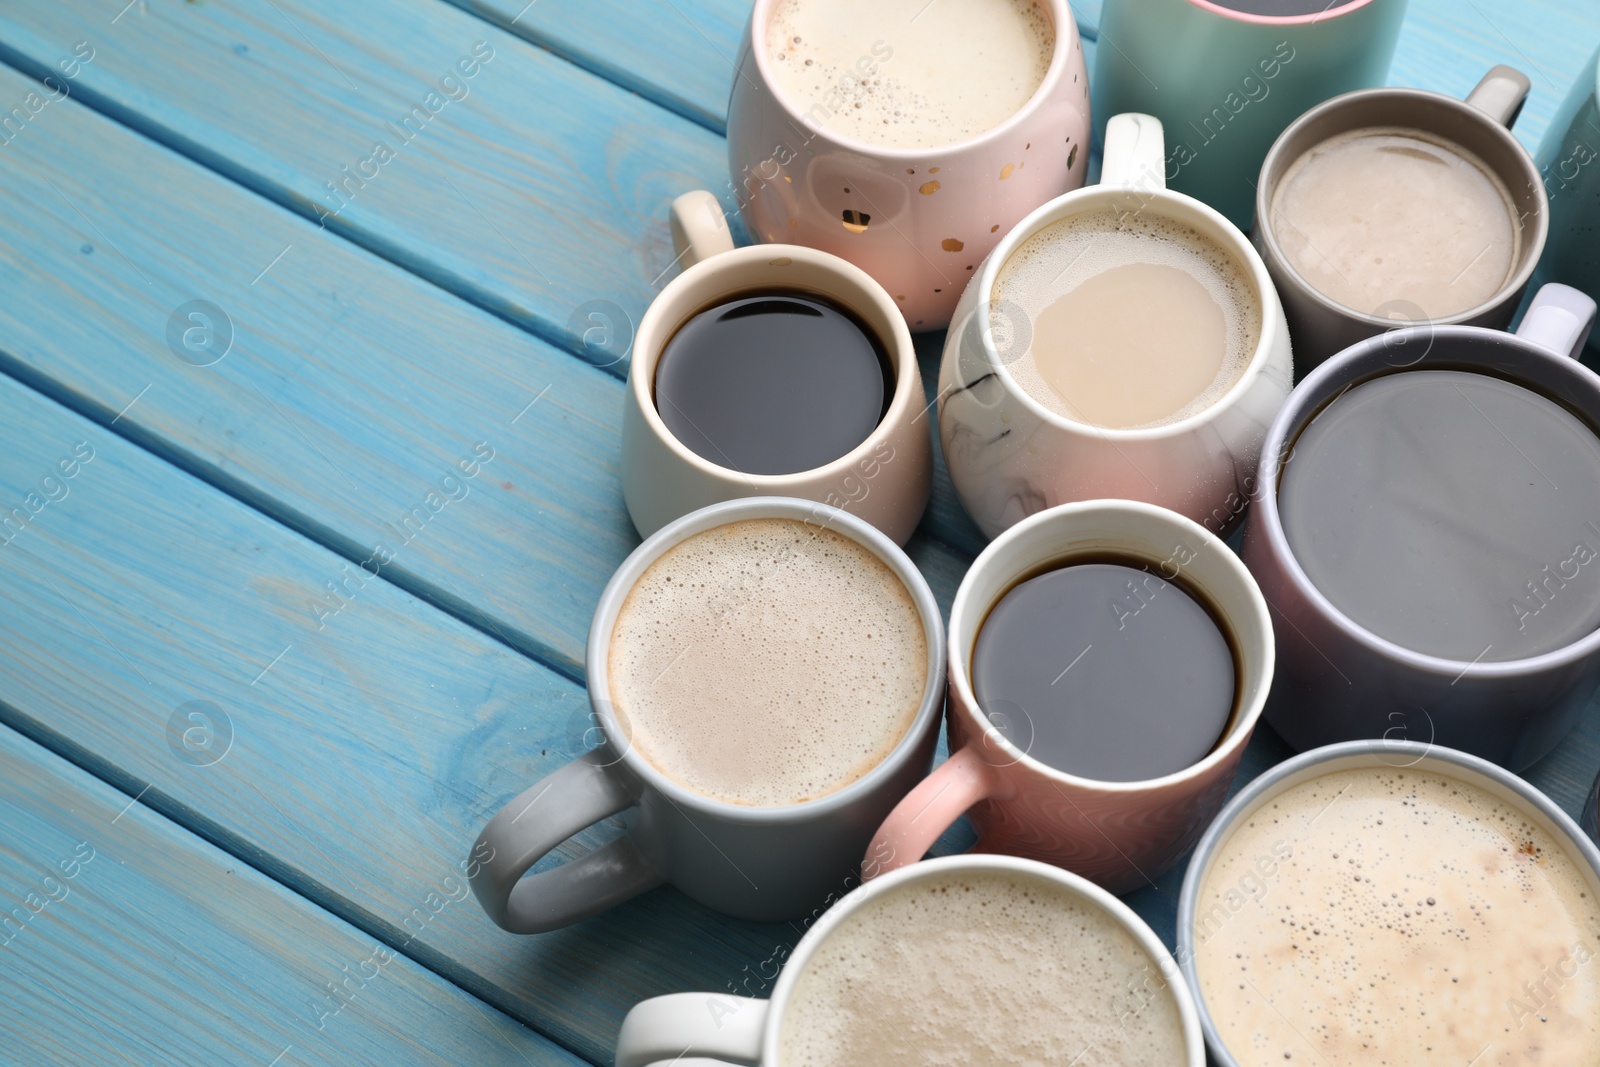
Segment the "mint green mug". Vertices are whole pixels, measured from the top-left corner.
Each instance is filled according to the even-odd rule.
[[[1166,133],[1166,186],[1206,202],[1243,230],[1250,228],[1255,208],[1255,182],[1268,149],[1281,132],[1303,112],[1338,94],[1384,85],[1406,7],[1403,0],[1106,0],[1101,17],[1092,93],[1095,145],[1101,145],[1108,116],[1137,111],[1159,117]]]
[[[1600,68],[1600,50],[1596,51],[1576,80],[1542,140],[1536,160],[1549,201],[1549,235],[1531,290],[1546,282],[1558,282],[1572,286],[1600,301]],[[1600,361],[1600,330],[1591,334],[1586,362]]]

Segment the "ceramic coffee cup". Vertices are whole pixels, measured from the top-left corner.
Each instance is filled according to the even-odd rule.
[[[1037,209],[1005,237],[968,284],[945,344],[939,379],[939,431],[951,478],[963,507],[990,538],[1029,514],[1064,502],[1110,497],[1147,501],[1173,510],[1222,533],[1231,528],[1242,513],[1264,434],[1292,384],[1289,330],[1265,266],[1239,229],[1201,201],[1164,188],[1162,125],[1148,116],[1118,115],[1109,124],[1102,183],[1066,194]],[[1010,256],[1031,236],[1054,223],[1080,214],[1108,211],[1182,223],[1232,259],[1244,273],[1260,315],[1259,341],[1233,386],[1207,407],[1179,420],[1150,428],[1112,429],[1077,421],[1047,407],[1024,389],[1011,368],[1026,352],[1032,324],[1007,300],[995,300],[996,279]]]
[[[1520,112],[1531,83],[1514,68],[1498,66],[1490,70],[1464,101],[1442,94],[1413,89],[1381,88],[1349,93],[1324,102],[1299,117],[1277,138],[1263,163],[1257,184],[1256,223],[1252,235],[1281,298],[1294,345],[1296,377],[1301,377],[1331,355],[1363,339],[1404,324],[1468,325],[1498,328],[1507,324],[1517,307],[1543,251],[1549,226],[1548,203],[1537,166],[1509,129]],[[1317,290],[1290,263],[1283,246],[1283,222],[1271,208],[1283,178],[1298,159],[1310,149],[1341,134],[1368,128],[1398,128],[1449,140],[1477,156],[1509,193],[1519,244],[1504,281],[1494,294],[1473,308],[1441,316],[1403,301],[1385,299],[1373,307],[1346,307]]]
[[[479,872],[470,881],[480,903],[496,924],[516,933],[543,932],[594,915],[660,884],[670,883],[704,905],[740,918],[776,921],[804,914],[855,871],[872,830],[907,791],[929,771],[944,692],[944,642],[938,605],[915,565],[885,535],[858,518],[828,506],[790,498],[761,497],[725,502],[699,510],[661,528],[628,556],[603,591],[590,630],[586,658],[589,696],[601,744],[512,799],[485,827],[471,852]],[[697,534],[749,519],[790,519],[849,538],[879,558],[902,583],[922,622],[928,669],[920,704],[905,735],[880,762],[849,784],[813,800],[780,806],[754,806],[721,801],[691,790],[648,761],[630,742],[613,705],[608,669],[613,632],[625,599],[647,568],[671,548]],[[536,862],[577,832],[624,810],[629,813],[626,834],[583,858],[525,877]]]
[[[1281,485],[1306,427],[1348,390],[1386,375],[1424,374],[1437,370],[1475,372],[1519,384],[1564,407],[1592,431],[1600,422],[1600,378],[1571,358],[1581,347],[1594,314],[1594,302],[1575,290],[1552,284],[1541,290],[1515,335],[1471,326],[1408,327],[1359,342],[1322,364],[1297,387],[1269,431],[1242,555],[1274,612],[1278,653],[1276,678],[1266,713],[1267,720],[1292,747],[1307,749],[1344,740],[1404,737],[1462,749],[1516,770],[1544,756],[1571,729],[1600,679],[1600,630],[1560,648],[1522,659],[1502,660],[1496,655],[1443,658],[1400,645],[1357,623],[1312,582],[1289,542],[1281,509]],[[1575,522],[1576,530],[1560,532],[1561,543],[1584,541],[1600,546],[1600,537]],[[1506,461],[1517,472],[1536,477],[1515,463],[1514,441],[1507,437]],[[1511,595],[1503,605],[1509,631],[1516,622]],[[1563,562],[1574,550],[1569,546],[1553,566],[1577,574]],[[1501,507],[1493,497],[1483,497],[1485,510]],[[1457,520],[1447,514],[1437,521],[1454,529]],[[1510,585],[1528,597],[1519,574]],[[1529,581],[1548,578],[1534,565]],[[1417,544],[1418,557],[1437,545]],[[1388,494],[1407,492],[1401,486],[1382,488]],[[1464,418],[1478,418],[1463,404]]]
[[[1106,0],[1101,12],[1093,92],[1096,116],[1096,143],[1103,143],[1105,116],[1139,111],[1159,117],[1167,132],[1165,175],[1170,187],[1208,203],[1242,229],[1249,229],[1255,210],[1255,183],[1261,163],[1274,139],[1301,113],[1335,95],[1385,84],[1406,7],[1405,0],[1343,0],[1296,3],[1292,0]]]
[[[1004,232],[1041,203],[1084,182],[1088,164],[1089,109],[1088,78],[1075,20],[1065,0],[1039,0],[1054,26],[1054,50],[1042,83],[1024,106],[1004,121],[975,137],[931,148],[896,148],[841,136],[826,125],[831,111],[845,105],[826,93],[815,99],[790,99],[777,85],[766,45],[767,29],[782,0],[757,0],[743,39],[729,106],[727,131],[732,190],[750,234],[759,241],[796,243],[829,252],[858,265],[885,287],[913,330],[943,329],[971,272]],[[892,35],[864,47],[857,74],[893,79],[897,44]]]
[[[1600,300],[1600,69],[1600,50],[1596,51],[1576,80],[1541,141],[1536,157],[1549,201],[1550,222],[1549,237],[1535,277],[1536,283],[1559,282],[1579,289]],[[1596,358],[1593,351],[1600,338],[1591,336],[1591,358]]]
[[[1322,945],[1336,944],[1341,976],[1362,975],[1361,985],[1371,978],[1386,978],[1361,969],[1362,938],[1347,943],[1333,940],[1351,929],[1316,929],[1316,920],[1334,908],[1344,894],[1340,887],[1306,886],[1295,878],[1295,863],[1308,853],[1303,830],[1293,819],[1274,814],[1274,806],[1286,791],[1327,774],[1370,770],[1402,783],[1407,777],[1437,776],[1477,788],[1540,830],[1564,851],[1592,894],[1600,893],[1600,850],[1585,838],[1572,819],[1538,789],[1496,765],[1456,750],[1404,740],[1353,741],[1312,750],[1277,765],[1247,784],[1209,826],[1187,867],[1177,909],[1177,959],[1197,1002],[1211,1062],[1219,1067],[1240,1067],[1241,1063],[1324,1062],[1312,1042],[1347,1036],[1347,1047],[1370,1037],[1370,1032],[1349,1041],[1348,1030],[1336,1022],[1331,1030],[1346,1029],[1345,1035],[1306,1030],[1303,1018],[1287,1062],[1274,1048],[1266,1056],[1259,1049],[1266,1035],[1251,1035],[1258,1045],[1231,1049],[1218,1030],[1219,1004],[1209,1001],[1196,953],[1205,953],[1207,943],[1239,924],[1263,922],[1263,903],[1304,902],[1303,916],[1311,920],[1297,933],[1284,928],[1283,944],[1323,937]],[[1563,945],[1569,957],[1542,959],[1526,971],[1486,968],[1459,980],[1481,979],[1494,993],[1493,1010],[1507,1012],[1482,1029],[1524,1043],[1528,1033],[1518,1022],[1539,1026],[1538,1004],[1559,993],[1590,955],[1573,958],[1571,945]],[[1463,1010],[1442,967],[1449,965],[1420,944],[1414,950],[1427,989],[1421,1021],[1407,1000],[1378,993],[1362,1013],[1362,1025],[1379,1026],[1374,1017],[1382,1015],[1415,1034],[1431,1021],[1450,1028],[1481,1023]],[[1270,849],[1250,857],[1253,860],[1236,879],[1234,866],[1226,883],[1229,892],[1215,895],[1203,893],[1220,856],[1245,824],[1268,819],[1281,824],[1281,838],[1275,828]],[[1287,979],[1249,989],[1249,973],[1234,981],[1232,968],[1227,988],[1285,1006],[1291,1028],[1307,1001],[1305,993],[1284,984]],[[1366,929],[1373,941],[1402,936],[1392,933],[1409,914],[1410,900],[1396,900],[1394,914],[1377,917]],[[1368,802],[1329,797],[1329,803],[1307,823],[1322,827],[1330,820],[1352,815],[1339,806]],[[1418,915],[1430,911],[1429,885],[1407,874],[1406,892],[1417,894]],[[1363,842],[1362,855],[1345,857],[1345,864],[1372,863],[1370,840]],[[1469,868],[1491,865],[1482,850],[1461,851],[1476,858],[1464,865]],[[1434,941],[1447,943],[1457,940],[1455,930],[1430,932]],[[1358,819],[1382,818],[1368,806],[1352,816]],[[1449,881],[1465,884],[1460,869],[1450,872]],[[1263,983],[1265,967],[1254,967],[1254,982]],[[1344,868],[1360,882],[1357,865]],[[1517,833],[1517,826],[1501,829],[1508,837]],[[1503,1045],[1498,1050],[1509,1055],[1514,1052]]]
[[[708,192],[679,196],[670,210],[674,237],[687,268],[661,291],[643,316],[635,338],[623,414],[621,464],[623,495],[636,529],[646,537],[678,517],[715,502],[749,496],[782,495],[810,499],[847,510],[883,530],[899,545],[909,538],[924,511],[931,488],[932,446],[921,381],[908,329],[884,290],[860,269],[828,253],[793,245],[761,245],[735,249],[721,208]],[[731,298],[771,292],[819,295],[851,312],[877,339],[893,370],[893,392],[888,409],[874,430],[855,448],[823,466],[793,474],[749,474],[708,460],[678,441],[662,419],[655,402],[655,375],[661,352],[684,322],[700,311]]]
[[[1273,627],[1260,592],[1238,558],[1220,539],[1194,522],[1160,508],[1130,501],[1104,500],[1063,505],[1032,516],[1007,530],[978,556],[960,585],[950,611],[947,725],[951,757],[908,794],[880,828],[868,850],[864,870],[868,876],[914,863],[965,812],[978,832],[977,851],[1027,856],[1069,869],[1116,893],[1147,884],[1186,853],[1222,804],[1271,686],[1274,670]],[[972,658],[978,634],[995,603],[1018,582],[1050,566],[1110,555],[1144,560],[1162,579],[1179,579],[1211,604],[1216,622],[1230,635],[1236,659],[1234,708],[1219,741],[1202,760],[1178,772],[1147,781],[1098,781],[1062,772],[1030,756],[1024,747],[1032,731],[996,722],[978,702],[972,678]]]
[[[1142,956],[1112,982],[1097,989],[1061,988],[1059,998],[1063,1013],[1080,1018],[1098,1016],[1114,1027],[1148,1010],[1152,997],[1169,996],[1174,1004],[1181,1060],[1162,1060],[1163,1067],[1202,1067],[1204,1048],[1189,989],[1164,945],[1141,919],[1109,893],[1071,874],[1040,863],[1008,857],[951,856],[915,865],[856,889],[820,916],[790,953],[768,1000],[717,993],[679,993],[642,1001],[627,1014],[618,1036],[616,1067],[646,1067],[651,1064],[734,1063],[786,1067],[782,1053],[784,1029],[794,1012],[796,987],[839,928],[872,921],[873,906],[893,894],[916,893],[921,886],[960,874],[992,875],[1041,886],[1036,907],[1046,908],[1053,893],[1074,897],[1130,936]],[[1007,976],[991,975],[981,978],[987,994]],[[1023,980],[1034,983],[1048,980],[1037,969],[1028,969]],[[967,961],[953,957],[947,964],[954,973]],[[941,1013],[939,1004],[931,1003],[924,1009],[936,1019]],[[924,1063],[945,1048],[927,1048]],[[916,1037],[906,1034],[905,1043],[914,1045]],[[957,981],[971,981],[969,972]]]

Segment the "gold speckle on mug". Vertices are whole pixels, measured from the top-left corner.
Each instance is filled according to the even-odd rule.
[[[1078,145],[1074,144],[1069,152],[1068,163],[1069,171],[1075,164],[1076,157],[1078,153]]]
[[[790,219],[789,224],[791,229],[798,229],[798,221],[795,219]]]
[[[928,169],[930,174],[935,174],[939,172],[941,168],[937,167],[932,167]]]
[[[1000,225],[996,224],[991,227],[991,233],[997,232]]]
[[[944,239],[941,243],[941,247],[948,252],[958,252],[964,249],[963,242],[953,237]]]
[[[1030,142],[1026,144],[1025,145],[1025,151],[1031,149],[1031,142]]]
[[[1009,178],[1015,169],[1014,165],[1007,163],[1009,164],[1004,165],[1000,172],[999,177],[1000,180],[1005,180]]]
[[[903,302],[907,298],[903,295],[896,295],[896,299]]]
[[[784,180],[787,182],[792,183],[792,179],[789,175],[784,175]]]
[[[936,180],[930,180],[920,186],[919,191],[924,195],[931,195],[940,189],[940,183]]]
[[[915,175],[915,168],[907,168],[906,174],[911,175]]]
[[[784,267],[792,264],[792,259],[788,257],[780,257],[768,262],[770,266],[779,267]]]

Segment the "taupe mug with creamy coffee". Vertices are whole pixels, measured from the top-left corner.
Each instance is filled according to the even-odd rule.
[[[944,692],[944,640],[941,616],[928,585],[905,554],[876,528],[836,508],[792,498],[756,497],[713,505],[664,526],[625,560],[603,592],[590,632],[586,666],[593,716],[604,743],[522,792],[488,823],[474,846],[474,890],[491,919],[512,932],[539,932],[570,924],[667,881],[704,904],[744,919],[791,919],[852,882],[873,829],[930,768]],[[581,859],[523,878],[529,867],[574,834],[622,810],[631,812],[626,834]]]
[[[1421,90],[1386,88],[1344,94],[1308,111],[1278,136],[1261,169],[1253,240],[1269,270],[1287,315],[1298,377],[1349,345],[1397,326],[1463,324],[1498,328],[1510,321],[1541,254],[1548,229],[1548,201],[1534,160],[1509,131],[1529,90],[1528,79],[1510,67],[1498,66],[1463,101]]]
[[[1408,741],[1348,742],[1313,750],[1271,769],[1232,800],[1197,848],[1183,884],[1178,915],[1178,959],[1195,992],[1212,1059],[1225,1067],[1278,1067],[1285,1064],[1528,1067],[1600,1064],[1600,852],[1548,798],[1508,771],[1464,753]]]

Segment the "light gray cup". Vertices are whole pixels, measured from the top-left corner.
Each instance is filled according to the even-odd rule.
[[[1541,791],[1499,766],[1460,751],[1409,741],[1388,739],[1340,743],[1309,751],[1275,766],[1247,785],[1221,812],[1197,846],[1185,874],[1179,900],[1176,935],[1178,964],[1196,1001],[1211,1063],[1224,1067],[1240,1067],[1220,1037],[1200,984],[1195,957],[1198,898],[1210,866],[1237,826],[1286,791],[1307,780],[1343,770],[1373,767],[1435,773],[1472,784],[1515,808],[1562,845],[1579,869],[1586,872],[1593,891],[1600,896],[1600,849],[1583,835],[1576,824]],[[1242,909],[1223,921],[1251,921],[1251,912]]]
[[[696,901],[738,918],[773,922],[803,916],[828,895],[852,883],[872,834],[898,801],[930,771],[945,691],[945,643],[942,619],[932,591],[913,563],[890,538],[866,522],[834,507],[795,498],[753,497],[710,505],[663,526],[623,561],[603,591],[591,625],[586,655],[590,704],[603,743],[513,798],[485,827],[472,848],[473,890],[490,919],[511,932],[538,934],[596,914],[663,883],[671,883]],[[851,784],[812,801],[772,807],[738,805],[709,798],[674,782],[631,747],[612,707],[607,668],[612,631],[623,602],[645,570],[672,547],[698,533],[745,519],[790,518],[849,538],[873,552],[899,578],[916,604],[926,639],[927,671],[921,702],[907,734],[879,764]],[[629,812],[625,834],[582,858],[524,877],[535,863],[577,832],[624,810]]]
[[[1436,369],[1465,370],[1510,380],[1565,406],[1592,427],[1600,426],[1600,377],[1576,361],[1595,314],[1595,302],[1572,288],[1551,283],[1540,290],[1515,334],[1469,326],[1408,327],[1362,341],[1322,364],[1296,387],[1268,432],[1241,556],[1273,610],[1277,671],[1264,718],[1290,745],[1302,750],[1339,741],[1385,737],[1437,742],[1468,751],[1514,769],[1526,767],[1549,751],[1573,728],[1600,681],[1600,631],[1592,632],[1560,649],[1521,659],[1463,661],[1426,654],[1381,637],[1346,615],[1311,581],[1288,542],[1279,508],[1278,485],[1304,427],[1348,389],[1381,375],[1416,373]]]
[[[1543,251],[1549,227],[1548,199],[1535,161],[1510,132],[1531,85],[1526,76],[1504,65],[1491,69],[1464,101],[1434,92],[1400,88],[1371,89],[1340,95],[1306,112],[1279,135],[1263,163],[1257,185],[1256,219],[1252,237],[1281,300],[1288,322],[1297,380],[1330,356],[1357,342],[1399,326],[1428,324],[1503,327],[1513,316]],[[1316,291],[1289,263],[1280,244],[1271,206],[1285,173],[1306,151],[1337,135],[1369,127],[1402,127],[1445,138],[1472,152],[1498,176],[1512,197],[1523,239],[1517,261],[1502,287],[1486,302],[1455,315],[1432,317],[1425,310],[1395,299],[1374,308],[1349,308]]]

